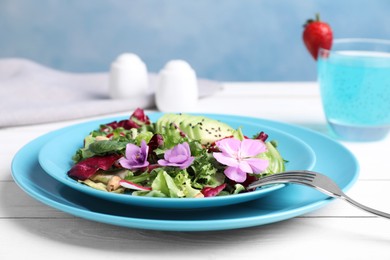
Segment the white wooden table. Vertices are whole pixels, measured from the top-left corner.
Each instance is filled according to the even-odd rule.
[[[205,232],[165,232],[123,228],[81,219],[49,207],[35,200],[23,192],[12,179],[10,167],[12,158],[18,150],[31,140],[50,131],[66,126],[95,118],[87,118],[80,120],[11,128],[0,128],[0,259],[54,259],[167,259],[247,259],[258,259],[390,259],[390,221],[367,214],[341,201],[335,201],[312,213],[272,224],[236,230]],[[306,127],[327,134],[317,83],[225,83],[223,91],[213,96],[200,100],[198,112],[231,114],[257,117],[281,121]],[[382,141],[366,143],[343,143],[357,158],[361,168],[358,181],[347,193],[362,203],[390,213],[390,137]],[[128,115],[130,112],[114,115]]]

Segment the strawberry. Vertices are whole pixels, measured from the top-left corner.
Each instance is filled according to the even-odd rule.
[[[333,36],[332,30],[330,26],[326,23],[321,21],[318,14],[316,14],[316,20],[309,19],[304,26],[303,36],[303,40],[308,50],[315,60],[317,60],[318,54],[320,48],[330,50],[332,46]]]

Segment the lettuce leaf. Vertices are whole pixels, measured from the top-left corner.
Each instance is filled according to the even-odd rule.
[[[270,142],[265,142],[267,149],[267,151],[259,155],[259,158],[267,159],[269,161],[269,165],[267,169],[265,170],[264,175],[271,174],[272,174],[285,171],[285,160],[284,160],[279,152],[276,147],[277,146],[276,142],[272,141]]]
[[[152,183],[152,190],[161,192],[162,193],[167,197],[175,198],[182,197],[183,197],[183,193],[181,191],[176,185],[174,181],[171,176],[170,177],[166,171],[160,171]]]
[[[101,141],[96,141],[92,143],[88,146],[88,150],[93,153],[97,155],[100,155],[110,153],[117,153],[124,152],[125,149],[128,142],[117,141],[109,140],[103,140]]]
[[[176,177],[173,177],[161,168],[154,171],[158,173],[151,184],[152,191],[136,191],[131,194],[138,196],[161,197],[180,198],[184,197],[191,198],[198,196],[200,194],[200,190],[193,188],[191,184],[191,180],[188,175],[188,173],[184,170],[179,171],[181,172],[176,173]]]

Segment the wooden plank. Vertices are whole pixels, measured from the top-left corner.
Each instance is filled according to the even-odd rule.
[[[264,259],[285,259],[289,258],[316,259],[389,259],[390,255],[388,248],[390,237],[390,222],[386,220],[380,221],[370,218],[356,219],[344,218],[322,219],[307,219],[297,218],[292,220],[251,228],[225,231],[205,232],[163,232],[122,228],[80,219],[16,219],[8,220],[0,219],[3,234],[0,238],[0,255],[2,259],[27,259],[32,257],[39,256],[43,259],[108,259],[118,259],[122,257],[134,259],[242,259],[255,256]]]

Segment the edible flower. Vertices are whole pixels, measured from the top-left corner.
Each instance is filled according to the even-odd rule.
[[[164,158],[165,159],[162,159],[158,160],[158,164],[162,166],[173,166],[178,167],[181,169],[185,169],[191,165],[194,160],[194,158],[191,154],[190,148],[188,143],[184,141],[184,143],[176,145],[172,149],[165,151]]]
[[[216,142],[216,146],[218,147],[221,152],[214,152],[213,155],[216,160],[220,163],[224,165],[229,166],[224,170],[224,174],[230,179],[239,183],[245,182],[248,173],[258,174],[262,172],[267,168],[269,164],[268,160],[258,158],[254,158],[261,153],[266,151],[266,145],[262,141],[250,139],[245,139],[241,141],[237,139],[233,138],[226,138]]]
[[[149,162],[147,161],[149,148],[145,141],[146,140],[142,140],[141,145],[140,147],[129,142],[126,146],[125,157],[120,158],[118,162],[123,167],[131,170],[136,169],[143,168],[149,165]]]

